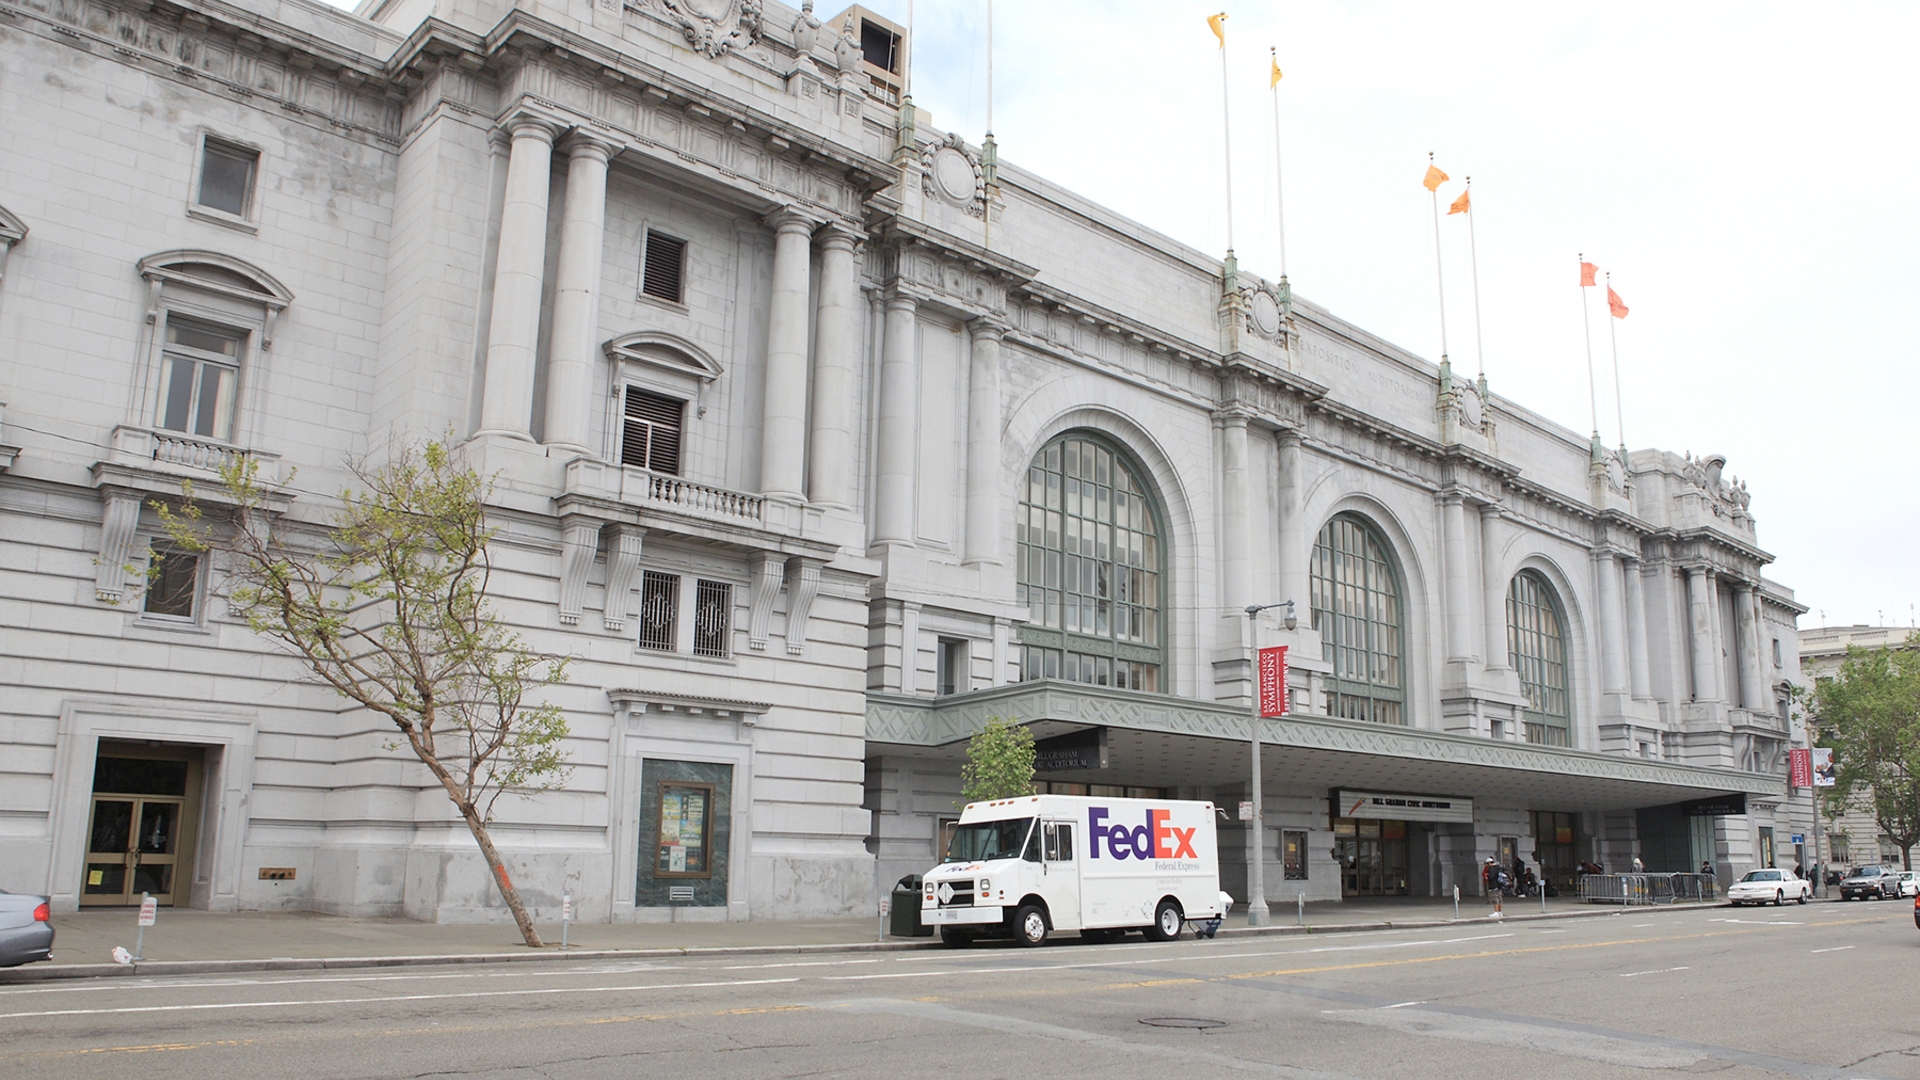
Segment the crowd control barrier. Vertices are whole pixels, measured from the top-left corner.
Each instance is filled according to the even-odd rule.
[[[1579,880],[1580,900],[1586,903],[1618,903],[1626,906],[1666,904],[1684,901],[1710,901],[1718,899],[1718,883],[1715,876],[1692,873],[1629,873],[1625,874],[1585,874]]]

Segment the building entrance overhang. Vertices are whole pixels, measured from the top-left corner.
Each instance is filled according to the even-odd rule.
[[[1375,791],[1452,795],[1496,805],[1564,811],[1627,810],[1738,792],[1760,799],[1785,799],[1782,777],[1301,714],[1261,721],[1263,779],[1268,791],[1326,791],[1340,786]],[[867,696],[867,753],[963,762],[967,740],[993,716],[1016,720],[1041,738],[1091,727],[1108,728],[1108,768],[1042,773],[1042,779],[1149,787],[1191,787],[1244,784],[1250,764],[1248,711],[1231,705],[1047,680],[937,698],[871,693]]]

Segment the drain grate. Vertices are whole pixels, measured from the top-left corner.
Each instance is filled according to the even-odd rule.
[[[1150,1026],[1166,1028],[1198,1029],[1203,1030],[1227,1026],[1228,1022],[1214,1019],[1178,1017],[1141,1018],[1140,1023]]]

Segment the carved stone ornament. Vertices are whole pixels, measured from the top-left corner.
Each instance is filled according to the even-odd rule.
[[[1463,384],[1456,389],[1456,404],[1460,424],[1476,432],[1484,431],[1484,415],[1483,404],[1475,387],[1470,384]]]
[[[967,148],[958,134],[949,133],[943,142],[929,144],[921,153],[924,194],[941,199],[975,217],[983,216],[986,191],[984,174],[979,156]]]
[[[763,0],[656,0],[662,10],[680,25],[694,50],[712,58],[720,58],[731,48],[743,48],[755,42],[761,25]]]
[[[1280,334],[1282,327],[1282,310],[1278,300],[1271,291],[1264,288],[1252,291],[1248,305],[1249,319],[1252,330],[1265,337],[1272,338]]]

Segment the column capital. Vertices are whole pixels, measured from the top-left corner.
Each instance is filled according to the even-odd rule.
[[[564,138],[563,148],[570,160],[588,157],[595,157],[602,162],[606,162],[625,149],[624,145],[602,136],[590,132],[584,129],[577,128]]]
[[[978,316],[965,323],[972,340],[976,341],[987,340],[998,342],[1009,332],[1010,327],[1003,322],[987,316]]]
[[[1281,427],[1276,429],[1274,433],[1276,441],[1282,447],[1296,448],[1304,445],[1305,435],[1298,427]]]
[[[881,294],[882,301],[887,311],[915,311],[926,298],[918,293],[896,285],[885,290]]]
[[[509,134],[512,139],[530,138],[537,139],[551,145],[564,129],[564,126],[549,118],[534,113],[522,111],[507,117],[501,125]]]
[[[821,223],[818,218],[791,206],[782,206],[765,215],[762,219],[767,226],[782,234],[790,234],[797,233],[810,236]]]
[[[816,235],[822,250],[838,250],[853,251],[864,238],[863,234],[847,224],[836,221],[829,221],[817,229]]]

